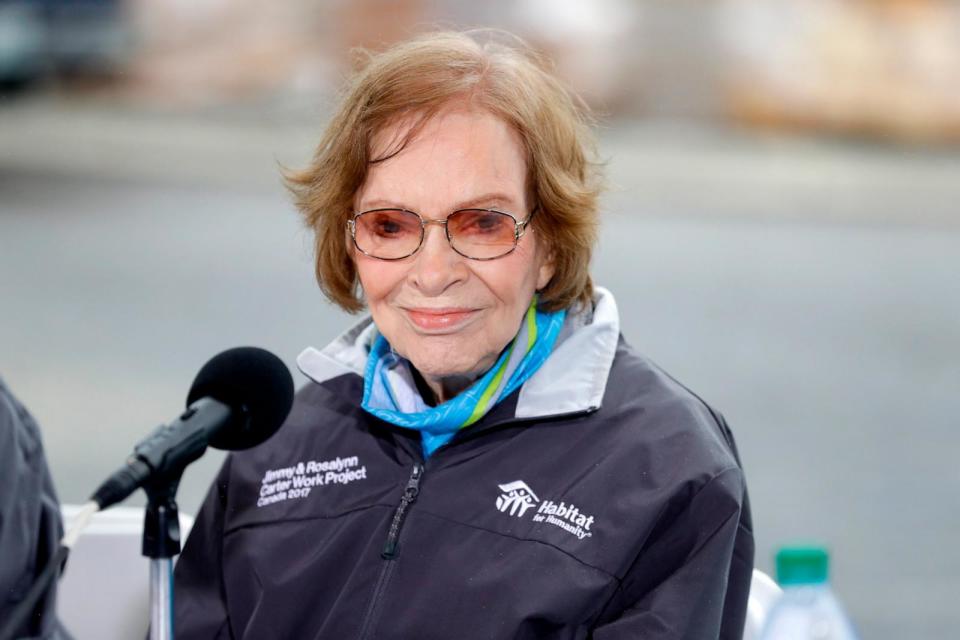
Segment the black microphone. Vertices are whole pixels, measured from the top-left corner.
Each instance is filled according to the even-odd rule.
[[[294,390],[292,378],[288,369],[278,357],[267,351],[256,347],[238,347],[220,353],[204,365],[197,375],[188,394],[186,410],[170,423],[159,427],[137,445],[125,465],[104,482],[91,497],[102,510],[124,499],[138,488],[155,480],[166,479],[177,480],[186,466],[200,457],[209,445],[222,450],[241,450],[256,446],[274,434],[286,419],[292,405]]]

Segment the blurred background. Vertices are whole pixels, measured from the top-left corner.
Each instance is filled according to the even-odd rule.
[[[250,343],[275,351],[291,366],[302,347],[326,345],[351,320],[323,299],[313,280],[311,241],[281,185],[279,168],[306,163],[359,47],[377,49],[431,27],[504,27],[549,53],[562,77],[594,106],[611,188],[604,201],[604,230],[594,263],[595,280],[616,294],[627,339],[725,413],[738,438],[753,500],[759,567],[772,574],[772,552],[781,542],[824,540],[834,552],[834,583],[866,639],[956,638],[960,589],[960,167],[960,3],[955,0],[459,0],[284,0],[0,0],[0,373],[41,422],[54,478],[63,501],[80,503],[147,430],[175,415],[197,370],[214,352]],[[179,500],[186,511],[195,512],[221,458],[210,453],[186,474]]]

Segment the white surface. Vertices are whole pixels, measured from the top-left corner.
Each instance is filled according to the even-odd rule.
[[[762,631],[763,625],[771,609],[782,594],[782,590],[771,578],[762,572],[755,569],[752,576],[743,640],[758,640]]]
[[[75,545],[69,557],[65,573],[60,582],[57,604],[59,617],[68,630],[79,640],[127,640],[146,637],[149,617],[149,560],[141,555],[141,535],[145,509],[130,507],[116,507],[96,514]],[[80,509],[79,505],[64,505],[62,509],[67,529]],[[181,539],[185,540],[193,521],[191,516],[180,514]]]

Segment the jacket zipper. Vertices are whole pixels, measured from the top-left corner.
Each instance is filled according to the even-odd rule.
[[[394,514],[384,547],[381,553],[381,557],[386,560],[393,560],[398,554],[398,538],[409,506],[416,501],[419,491],[419,485],[423,470],[423,465],[416,463],[406,486],[400,503]]]
[[[360,637],[364,639],[370,637],[374,627],[374,623],[379,616],[379,604],[395,565],[394,561],[399,553],[399,536],[408,510],[411,504],[416,501],[419,491],[419,486],[423,473],[423,464],[415,463],[399,504],[393,516],[381,556],[386,561],[380,571],[361,629]]]

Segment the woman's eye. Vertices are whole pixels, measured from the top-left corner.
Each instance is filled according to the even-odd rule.
[[[477,222],[478,227],[484,230],[491,230],[496,229],[500,223],[499,216],[490,215],[481,217]]]
[[[467,230],[474,233],[493,233],[497,231],[501,228],[503,223],[502,216],[495,214],[475,215],[468,225]]]
[[[378,235],[386,236],[397,235],[402,231],[401,225],[389,220],[381,220],[376,223],[375,230]]]

